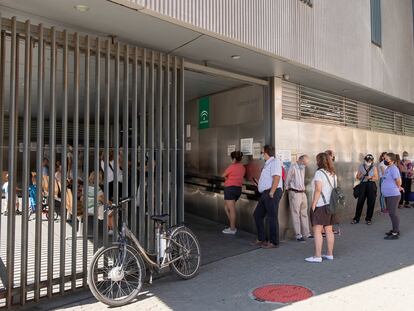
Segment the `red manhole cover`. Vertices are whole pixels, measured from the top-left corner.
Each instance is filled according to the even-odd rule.
[[[301,286],[284,284],[273,284],[257,288],[253,291],[253,295],[256,300],[261,301],[279,303],[291,303],[300,301],[305,300],[313,296],[313,292],[307,288]]]

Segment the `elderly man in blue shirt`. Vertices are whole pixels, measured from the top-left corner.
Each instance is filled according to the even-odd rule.
[[[277,248],[279,245],[278,206],[283,193],[282,166],[280,160],[275,158],[275,150],[273,146],[267,145],[263,148],[262,154],[265,164],[262,170],[258,185],[258,191],[262,194],[254,213],[254,217],[257,229],[258,239],[253,243],[267,249],[270,248]],[[264,218],[267,217],[269,228],[269,241],[265,241],[264,222]]]

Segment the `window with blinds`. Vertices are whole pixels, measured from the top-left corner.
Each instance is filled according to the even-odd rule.
[[[371,41],[378,46],[381,47],[382,43],[381,24],[381,0],[371,0],[370,2],[371,16]]]
[[[368,104],[340,96],[288,82],[283,80],[282,87],[282,119],[298,120],[349,127],[409,136],[414,136],[414,116],[407,115],[384,108]]]

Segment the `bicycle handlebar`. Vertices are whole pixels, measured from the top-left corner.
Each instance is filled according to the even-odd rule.
[[[126,203],[130,202],[133,198],[134,197],[124,197],[119,199],[118,203],[113,203],[110,205],[107,204],[106,206],[106,210],[112,210],[118,208],[123,208],[123,205]]]

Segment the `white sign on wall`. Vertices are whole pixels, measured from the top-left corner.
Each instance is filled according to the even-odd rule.
[[[245,138],[240,140],[241,152],[245,155],[253,155],[253,138]]]
[[[227,151],[227,155],[230,156],[232,152],[236,151],[236,145],[228,145]]]

